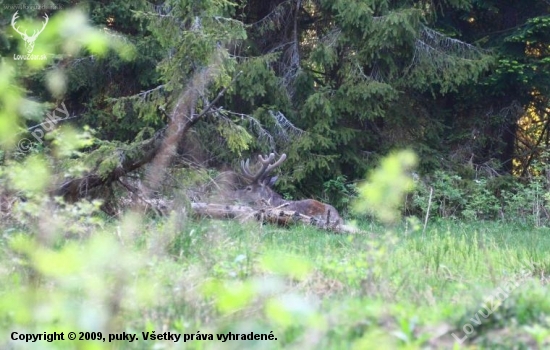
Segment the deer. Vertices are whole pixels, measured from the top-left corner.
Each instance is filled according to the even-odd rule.
[[[313,199],[295,200],[297,201],[286,200],[271,188],[275,183],[278,178],[277,176],[269,177],[270,173],[276,168],[280,166],[286,159],[286,154],[283,153],[277,161],[275,161],[275,154],[272,153],[268,156],[258,155],[258,161],[260,168],[255,172],[250,169],[250,159],[245,161],[241,160],[241,175],[247,183],[246,187],[236,190],[234,197],[238,202],[256,206],[266,205],[270,207],[280,208],[287,211],[292,211],[315,219],[329,227],[337,228],[344,223],[337,210],[332,206]]]

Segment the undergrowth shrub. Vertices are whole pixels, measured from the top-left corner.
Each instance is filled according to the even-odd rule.
[[[466,178],[456,173],[437,171],[422,180],[416,180],[416,189],[408,198],[406,208],[406,214],[424,217],[430,205],[430,217],[473,220],[497,220],[520,223],[527,225],[542,226],[548,225],[550,220],[548,209],[548,202],[550,198],[547,190],[550,186],[547,178],[540,173],[526,180],[522,180],[509,176]]]
[[[345,175],[341,175],[333,179],[326,181],[323,185],[323,192],[324,196],[323,200],[332,205],[344,216],[349,210],[349,206],[352,201],[357,198],[358,192],[356,184],[349,182]]]

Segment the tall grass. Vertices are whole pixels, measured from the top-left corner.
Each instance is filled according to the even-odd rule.
[[[119,222],[105,223],[104,228],[89,237],[71,237],[51,247],[39,246],[25,234],[5,230],[0,240],[2,262],[0,272],[0,318],[4,331],[1,343],[3,348],[114,348],[118,349],[175,348],[361,348],[385,345],[389,348],[445,348],[454,344],[450,332],[459,332],[492,292],[512,280],[521,284],[500,307],[464,344],[496,346],[501,338],[512,339],[514,343],[535,346],[537,335],[544,342],[550,305],[545,285],[550,259],[546,253],[550,247],[547,229],[530,230],[493,223],[461,223],[442,221],[429,226],[424,236],[419,232],[404,234],[403,227],[395,227],[392,234],[382,230],[366,235],[345,236],[328,234],[306,227],[287,229],[222,221],[180,222],[174,217],[160,221],[139,221],[133,216]],[[133,343],[123,342],[71,341],[32,344],[9,341],[9,334],[14,331],[24,332],[81,331],[110,333],[129,332],[137,334],[139,339]],[[153,331],[186,334],[246,333],[274,333],[276,341],[203,341],[155,342],[142,340],[141,332]]]

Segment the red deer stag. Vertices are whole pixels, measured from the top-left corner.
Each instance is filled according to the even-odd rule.
[[[275,155],[276,154],[272,153],[266,157],[260,155],[258,156],[260,167],[255,173],[250,169],[249,160],[241,161],[242,176],[247,180],[248,184],[245,188],[235,191],[235,199],[242,203],[253,205],[267,205],[271,207],[279,207],[286,211],[292,211],[314,218],[330,227],[336,228],[342,225],[343,221],[336,209],[332,206],[312,199],[293,201],[284,200],[281,195],[272,190],[270,186],[274,184],[278,177],[269,177],[269,173],[282,164],[286,158],[286,154],[282,154],[278,160],[274,163]]]

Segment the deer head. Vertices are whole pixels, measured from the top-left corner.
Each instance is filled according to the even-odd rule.
[[[243,203],[256,204],[267,204],[273,206],[277,206],[284,203],[282,196],[273,191],[271,187],[277,179],[277,176],[269,177],[270,172],[281,165],[286,159],[286,154],[282,154],[280,158],[275,162],[275,154],[273,152],[268,156],[259,155],[258,157],[260,168],[255,172],[250,169],[250,163],[248,158],[246,161],[241,161],[241,165],[242,177],[246,179],[248,183],[246,187],[235,191],[235,199]]]
[[[18,11],[16,11],[13,16],[11,21],[11,25],[16,32],[21,35],[25,43],[25,47],[28,54],[31,54],[34,48],[35,41],[40,33],[44,30],[48,22],[49,18],[47,14],[44,15],[45,21],[42,27],[39,31],[34,30],[32,35],[28,37],[26,29],[24,33],[19,30],[19,26],[16,26],[16,21],[18,17]]]
[[[286,159],[286,154],[282,154],[279,159],[275,162],[275,154],[273,153],[267,156],[258,155],[259,170],[255,171],[251,171],[249,159],[245,161],[241,161],[241,176],[248,182],[245,188],[234,191],[231,199],[251,205],[267,205],[273,207],[284,206],[284,210],[293,211],[308,216],[329,227],[337,227],[343,223],[343,221],[338,212],[333,206],[318,201],[313,199],[307,199],[295,201],[287,201],[270,188],[278,178],[269,176],[270,172],[281,165]]]

